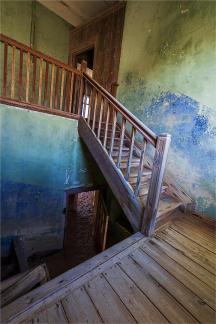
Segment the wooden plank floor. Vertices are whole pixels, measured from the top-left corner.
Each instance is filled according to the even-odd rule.
[[[85,263],[71,270],[66,274],[59,277],[44,285],[44,292],[39,288],[5,307],[2,312],[3,322],[24,323],[169,323],[216,323],[216,297],[215,292],[216,252],[215,228],[213,223],[207,222],[196,216],[179,213],[179,217],[170,222],[168,226],[158,231],[153,238],[145,238],[139,233],[122,242]]]

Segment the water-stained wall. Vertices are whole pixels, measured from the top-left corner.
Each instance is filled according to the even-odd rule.
[[[41,244],[46,244],[48,237],[54,237],[55,245],[51,248],[60,248],[62,244],[64,225],[65,189],[71,187],[76,187],[88,185],[95,185],[103,183],[103,178],[92,158],[78,136],[77,127],[77,121],[64,118],[7,106],[5,105],[0,105],[1,134],[0,138],[1,148],[0,152],[1,160],[1,215],[2,225],[1,229],[2,237],[2,256],[6,256],[9,252],[12,238],[19,236],[36,237],[41,236]]]
[[[199,212],[215,217],[215,191],[216,123],[215,119],[216,105],[216,3],[205,1],[173,1],[132,2],[127,3],[120,64],[118,99],[124,103],[127,108],[140,118],[143,122],[157,133],[168,132],[172,134],[172,143],[168,160],[168,167],[185,190],[194,198]]]

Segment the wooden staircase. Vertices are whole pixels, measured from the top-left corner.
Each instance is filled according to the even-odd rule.
[[[164,182],[161,191],[160,201],[158,210],[157,217],[161,217],[169,211],[172,211],[182,204],[182,201],[176,198],[170,196],[169,192],[167,192],[168,186]],[[152,172],[152,167],[146,163],[146,166],[144,163],[142,170],[142,175],[139,189],[137,197],[141,205],[145,207],[147,199],[150,183]],[[131,186],[132,190],[135,191],[137,184],[137,176],[139,169],[140,163],[140,159],[135,150],[132,151],[131,166],[131,171],[128,181]],[[126,135],[124,135],[122,150],[122,158],[120,164],[120,169],[125,177],[127,170],[127,163],[129,158],[130,152],[129,144]],[[112,154],[113,162],[117,163],[119,153],[120,131],[120,127],[117,128],[114,139],[114,144]],[[108,130],[108,135],[106,145],[106,149],[109,150],[110,146],[111,139],[110,135],[112,130],[112,125],[109,125]],[[103,142],[104,140],[105,132],[104,123],[101,128],[100,141]],[[96,133],[98,129],[96,126]]]
[[[171,137],[167,134],[163,134],[158,136],[144,125],[112,96],[96,82],[85,73],[83,75],[83,94],[81,102],[82,108],[82,116],[79,120],[78,130],[81,137],[84,141],[98,165],[135,231],[138,230],[148,235],[152,234],[156,226],[162,225],[166,218],[180,206],[189,204],[193,201],[175,184],[170,176],[164,176],[166,160]]]

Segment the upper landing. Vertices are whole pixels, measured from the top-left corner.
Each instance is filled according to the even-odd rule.
[[[2,310],[3,322],[24,323],[32,323],[36,322],[43,323],[85,323],[89,322],[124,323],[163,323],[167,322],[190,323],[198,322],[207,323],[214,323],[216,315],[215,290],[215,266],[216,260],[215,223],[191,214],[183,214],[178,211],[167,226],[160,230],[151,238],[145,238],[141,233],[137,233],[93,258],[72,269],[15,301]]]

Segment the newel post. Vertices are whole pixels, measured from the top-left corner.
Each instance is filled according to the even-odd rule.
[[[171,135],[167,134],[162,134],[158,136],[156,146],[155,153],[153,161],[152,175],[148,195],[144,215],[141,226],[141,230],[145,235],[150,236],[154,233],[158,208],[163,181],[168,152],[171,140]]]
[[[84,60],[82,60],[81,65],[81,77],[80,77],[81,79],[79,92],[79,96],[78,111],[78,115],[81,116],[82,112],[83,99],[84,85],[83,73],[85,73],[87,69],[87,62]]]

